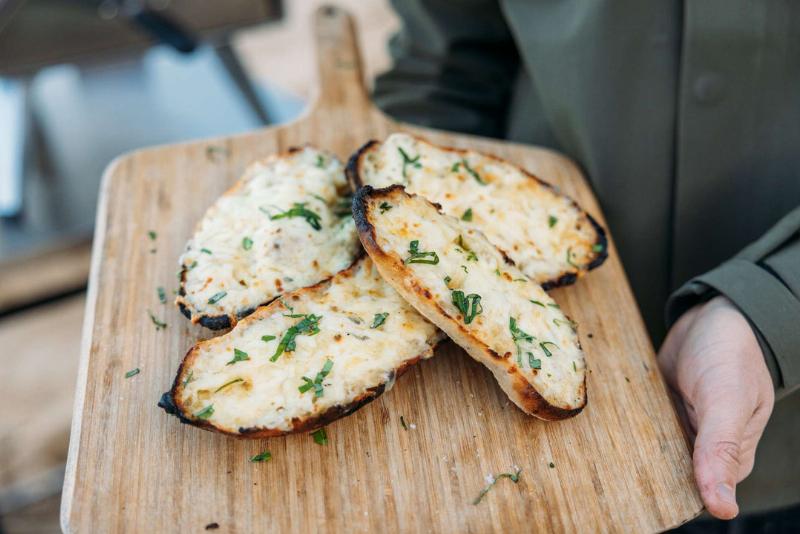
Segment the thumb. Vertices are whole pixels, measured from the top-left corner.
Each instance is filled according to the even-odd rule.
[[[735,496],[736,484],[739,478],[740,465],[743,460],[741,448],[746,424],[749,416],[740,396],[728,393],[722,395],[717,391],[713,398],[701,403],[697,407],[698,431],[694,447],[693,461],[697,483],[703,501],[710,514],[720,519],[731,519],[737,515],[739,511]]]

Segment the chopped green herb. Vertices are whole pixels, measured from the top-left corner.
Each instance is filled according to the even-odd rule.
[[[496,267],[495,272],[495,273],[497,276],[501,276],[502,273],[501,272],[498,267],[497,269]]]
[[[456,243],[458,247],[467,253],[467,261],[477,261],[478,258],[474,251],[472,251],[470,247],[464,243],[463,237],[460,233],[457,239],[456,238]]]
[[[321,230],[321,216],[315,212],[306,208],[306,202],[302,203],[293,203],[292,208],[276,215],[271,214],[262,208],[261,211],[267,214],[271,220],[276,220],[284,218],[291,218],[300,217],[304,218],[309,225],[314,229],[318,231]]]
[[[525,282],[529,280],[525,278],[517,278],[512,280],[512,281],[517,282]]]
[[[349,332],[346,334],[354,337],[362,341],[369,339],[368,336],[360,335],[350,332]]]
[[[554,468],[555,466],[556,465],[552,462],[550,462],[549,465],[550,468]]]
[[[556,303],[548,303],[547,306],[557,309],[560,309],[560,306]]]
[[[465,265],[461,265],[461,267],[464,271],[467,275],[468,274],[468,270],[466,266]]]
[[[482,178],[469,164],[465,159],[461,159],[459,162],[455,163],[451,169],[452,172],[459,172],[459,166],[462,166],[466,171],[469,174],[481,185],[488,185]]]
[[[234,348],[234,355],[233,359],[226,363],[226,365],[231,365],[241,361],[245,361],[250,359],[248,353],[241,350],[237,348]]]
[[[551,345],[557,348],[559,347],[556,343],[549,341],[543,341],[538,344],[539,345],[547,357],[551,357],[552,355],[551,351],[547,348],[547,345]]]
[[[324,168],[325,162],[324,157],[321,155],[317,155],[315,166],[319,168]]]
[[[189,270],[190,270],[194,269],[198,264],[199,263],[195,260],[188,266]]]
[[[521,469],[517,468],[516,473],[501,473],[494,477],[491,477],[491,481],[480,493],[477,498],[473,501],[473,505],[478,505],[484,497],[499,480],[503,478],[508,478],[516,484],[519,480]]]
[[[250,457],[250,461],[255,464],[260,463],[269,462],[272,458],[272,453],[268,451],[263,452]]]
[[[389,312],[384,312],[380,313],[375,313],[373,321],[371,328],[377,328],[384,324],[386,320],[389,315]]]
[[[164,288],[160,286],[157,289],[157,293],[159,300],[162,304],[166,303],[166,293]]]
[[[215,293],[213,296],[208,299],[208,304],[212,304],[212,305],[217,303],[227,295],[227,291],[222,291]]]
[[[380,213],[383,214],[387,211],[389,211],[393,206],[384,201],[379,205]]]
[[[217,393],[230,386],[236,383],[245,381],[241,378],[236,378],[222,385],[215,390],[214,393]]]
[[[148,234],[149,238],[151,241],[155,241],[157,237],[157,233],[155,231],[151,230],[147,232],[149,233]]]
[[[563,320],[557,319],[559,318],[555,318],[554,317],[553,322],[557,327],[563,324],[569,325],[573,330],[577,327],[577,323],[576,322],[569,319]]]
[[[293,313],[294,310],[292,306],[286,303],[283,299],[279,297],[278,300],[283,306],[291,312]]]
[[[311,434],[313,438],[315,443],[319,445],[328,445],[328,438],[326,432],[324,428],[320,428]]]
[[[222,146],[208,145],[206,148],[206,155],[207,159],[212,160],[212,161],[216,159],[216,156],[224,156],[228,154],[228,149]]]
[[[576,268],[580,268],[579,266],[572,261],[572,254],[571,247],[567,249],[566,256],[566,260],[568,264]]]
[[[247,236],[243,238],[242,242],[242,246],[244,250],[249,250],[253,247],[253,242],[251,238]]]
[[[575,361],[572,362],[573,369],[576,373],[577,371],[577,369]]]
[[[200,419],[207,419],[213,415],[214,411],[213,404],[211,404],[207,406],[207,407],[200,411],[194,414],[194,416]]]
[[[536,305],[543,307],[545,307],[545,304],[537,300],[530,299],[530,302]]]
[[[410,165],[414,168],[418,169],[422,167],[421,163],[419,163],[420,156],[418,155],[412,159],[401,147],[398,147],[398,150],[403,159],[402,174],[403,178],[407,178],[407,166]]]
[[[429,251],[419,252],[419,240],[412,240],[409,245],[409,252],[410,256],[405,261],[406,264],[417,263],[434,265],[439,263],[439,257],[435,251]]]
[[[540,359],[536,359],[532,353],[528,352],[529,364],[532,370],[533,369],[541,369],[541,361]]]
[[[167,325],[165,322],[158,320],[152,312],[152,311],[148,310],[148,313],[152,323],[155,325],[157,331],[159,330],[166,329]]]
[[[483,309],[481,303],[481,296],[477,294],[470,294],[465,296],[464,292],[460,290],[452,290],[451,295],[452,301],[454,305],[461,313],[465,324],[470,324],[475,317],[482,313]]]
[[[401,425],[403,428],[403,429],[407,431],[408,429],[408,427],[403,416],[401,414],[400,419]]]
[[[601,243],[597,243],[592,246],[592,251],[595,252],[602,252],[604,249],[604,245]]]
[[[140,373],[140,369],[139,368],[135,368],[125,373],[125,379],[130,378]]]
[[[324,379],[330,372],[333,366],[333,360],[327,359],[324,364],[322,370],[316,374],[314,381],[305,376],[301,377],[304,382],[305,383],[298,388],[301,394],[313,388],[315,392],[314,398],[322,397],[324,392],[322,383]]]
[[[535,341],[535,337],[525,332],[518,327],[515,317],[510,317],[509,322],[509,329],[517,349],[517,360],[519,365],[522,366],[522,352],[521,343],[526,342],[531,343]]]
[[[182,383],[182,387],[186,387],[188,384],[194,380],[193,375],[193,370],[190,370],[189,373],[186,378]]]
[[[469,208],[461,215],[461,220],[468,222],[472,221],[473,214],[472,209],[473,208]]]
[[[265,335],[261,337],[261,340],[265,342],[268,342],[272,340],[276,339],[276,336],[270,335]]]
[[[296,348],[296,336],[303,334],[310,336],[316,335],[319,331],[319,321],[322,317],[313,314],[299,315],[295,316],[304,318],[286,331],[282,337],[274,354],[269,360],[274,362],[285,352],[293,352]]]
[[[450,289],[449,284],[452,280],[450,276],[445,276],[443,280],[448,289]]]
[[[251,457],[249,460],[252,463],[264,463],[269,461],[273,458],[270,451],[264,451],[260,453]]]
[[[549,228],[552,228],[557,224],[558,220],[556,216],[550,215],[548,218],[548,224]]]
[[[363,319],[357,316],[348,315],[347,318],[352,322],[356,324],[363,324]]]
[[[212,251],[206,248],[201,248],[200,251],[202,253],[209,254],[207,255],[212,255]]]

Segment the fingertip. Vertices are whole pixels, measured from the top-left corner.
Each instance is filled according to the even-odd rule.
[[[708,511],[711,515],[719,519],[728,520],[735,518],[739,512],[739,508],[736,502],[735,495],[735,488],[727,483],[721,483],[714,486],[708,487],[701,489],[701,496]]]

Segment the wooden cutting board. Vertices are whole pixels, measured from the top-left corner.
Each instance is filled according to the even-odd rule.
[[[307,434],[245,442],[185,426],[155,406],[161,394],[169,387],[182,356],[191,345],[214,334],[185,320],[173,305],[160,304],[155,288],[165,286],[171,300],[179,254],[206,207],[235,181],[249,162],[306,142],[334,151],[343,159],[367,140],[401,130],[420,134],[434,142],[482,150],[509,159],[560,187],[602,222],[601,211],[579,169],[567,159],[549,150],[406,126],[390,120],[371,105],[364,87],[352,19],[340,9],[323,8],[314,18],[321,88],[312,110],[295,123],[238,136],[151,148],[122,156],[110,164],[103,181],[85,323],[83,349],[62,507],[62,525],[66,532],[198,532],[218,526],[220,532],[301,532],[432,531],[438,532],[537,531],[657,531],[678,525],[700,513],[701,503],[692,481],[691,457],[656,364],[655,356],[612,241],[609,261],[573,286],[554,291],[553,296],[577,322],[590,369],[587,408],[574,419],[549,424],[525,415],[506,399],[489,372],[449,342],[399,380],[393,389],[368,406],[328,427],[329,445],[319,446]],[[479,505],[472,505],[488,475],[511,471],[516,465],[523,470],[518,484],[503,478]],[[247,458],[268,448],[274,457],[270,463],[252,464]],[[169,323],[165,330],[156,331],[147,310]],[[125,373],[136,367],[142,372],[126,380]],[[149,229],[158,232],[154,242],[148,238]],[[401,415],[411,428],[403,429]]]

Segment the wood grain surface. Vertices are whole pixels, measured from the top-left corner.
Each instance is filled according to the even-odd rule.
[[[657,368],[654,353],[611,240],[609,261],[573,286],[552,292],[554,297],[577,322],[590,369],[587,408],[574,419],[550,424],[525,415],[508,401],[488,371],[448,341],[432,360],[422,363],[398,380],[394,389],[360,411],[327,427],[329,445],[319,446],[308,434],[243,442],[182,425],[155,406],[160,394],[168,389],[181,358],[191,345],[214,334],[187,322],[172,305],[160,304],[155,288],[175,289],[178,257],[197,220],[252,160],[307,142],[335,151],[343,160],[366,140],[402,130],[422,135],[434,142],[483,150],[511,160],[563,189],[602,222],[601,212],[578,168],[567,159],[548,150],[399,125],[371,106],[364,87],[352,20],[341,9],[323,7],[314,18],[321,89],[311,110],[296,123],[239,136],[151,148],[120,157],[106,170],[98,216],[81,363],[62,508],[62,526],[66,532],[197,532],[218,525],[219,532],[386,532],[655,531],[681,524],[699,513],[702,505],[693,484],[689,451]],[[472,504],[490,474],[512,471],[517,466],[523,470],[518,484],[503,478],[479,505]],[[248,463],[249,456],[270,449],[274,460],[263,464]],[[148,316],[148,309],[169,326],[158,332]],[[142,372],[126,380],[125,372],[135,367]],[[149,229],[158,232],[154,243],[148,237]]]

